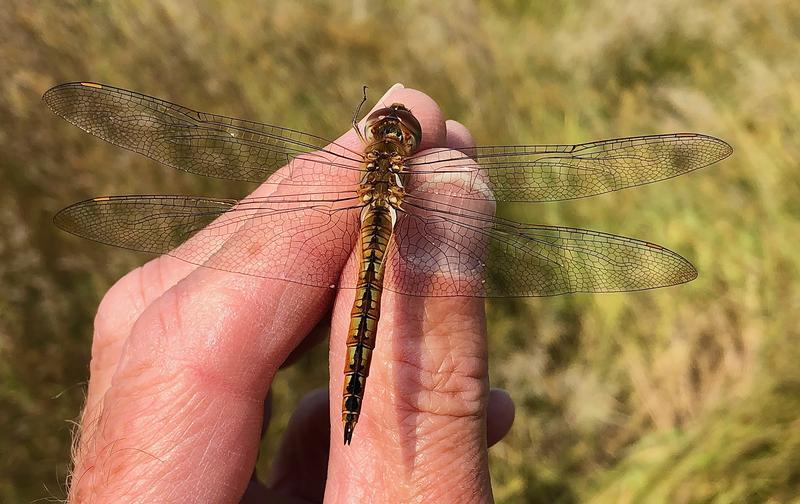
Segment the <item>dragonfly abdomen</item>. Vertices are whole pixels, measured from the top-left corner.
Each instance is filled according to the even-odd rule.
[[[383,286],[384,259],[393,230],[394,209],[387,206],[369,205],[362,210],[359,241],[360,267],[355,302],[352,310],[347,342],[347,359],[345,365],[344,395],[342,409],[342,416],[344,424],[344,443],[349,444],[360,413],[373,350],[375,346],[375,338],[380,311],[381,297]]]

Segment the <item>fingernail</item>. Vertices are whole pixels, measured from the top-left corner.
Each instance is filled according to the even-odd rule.
[[[383,101],[390,95],[397,90],[405,88],[403,84],[398,82],[391,86],[386,92],[378,101],[379,104]]]

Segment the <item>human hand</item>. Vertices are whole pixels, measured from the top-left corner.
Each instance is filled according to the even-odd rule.
[[[105,295],[96,318],[87,401],[80,424],[70,496],[70,502],[200,502],[320,501],[324,495],[326,502],[486,502],[492,500],[486,448],[503,437],[513,422],[513,403],[503,391],[489,391],[483,300],[472,298],[423,298],[384,293],[376,345],[362,412],[351,446],[342,446],[341,397],[346,337],[355,291],[333,291],[198,267],[164,255],[127,274]],[[251,479],[262,430],[270,415],[264,415],[264,402],[274,375],[333,305],[330,344],[330,392],[308,394],[300,403],[289,424],[266,486]],[[463,148],[473,145],[469,132],[455,121],[445,121],[436,104],[424,94],[395,85],[379,103],[402,102],[412,110],[424,129],[422,149],[436,147]],[[361,144],[352,130],[336,141],[357,150]],[[263,185],[255,194],[271,191]]]

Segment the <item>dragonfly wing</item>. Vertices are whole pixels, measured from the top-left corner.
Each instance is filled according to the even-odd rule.
[[[397,223],[393,241],[387,257],[385,288],[399,293],[420,296],[508,297],[525,296],[548,296],[576,292],[612,292],[648,289],[688,282],[698,275],[692,264],[676,253],[652,243],[599,232],[565,227],[520,224],[456,205],[417,198],[407,198],[405,211]]]
[[[60,211],[55,218],[56,224],[63,229],[79,236],[107,244],[140,251],[169,255],[196,265],[259,277],[280,279],[313,286],[334,287],[357,238],[359,209],[357,199],[348,195],[322,194],[318,195],[250,197],[240,201],[186,196],[118,196],[97,198],[77,203]]]
[[[87,132],[113,144],[133,151],[180,170],[211,177],[256,182],[263,182],[274,172],[296,158],[343,170],[357,170],[362,158],[361,154],[346,147],[312,135],[282,127],[197,111],[160,99],[116,87],[92,83],[69,83],[50,88],[42,98],[52,111]],[[308,185],[314,180],[303,180]]]
[[[420,190],[430,194],[447,195],[452,187],[446,176],[463,180],[465,172],[474,172],[487,180],[495,201],[533,202],[565,200],[596,195],[667,179],[713,164],[729,156],[732,152],[730,145],[720,139],[696,133],[677,133],[615,139],[570,145],[534,145],[478,147],[459,151],[444,149],[424,151],[410,160],[408,166]],[[461,198],[486,199],[484,192],[477,190],[469,194],[458,194]]]

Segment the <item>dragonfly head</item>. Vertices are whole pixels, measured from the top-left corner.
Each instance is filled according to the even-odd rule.
[[[371,143],[376,141],[387,140],[398,143],[407,149],[407,154],[413,153],[419,145],[422,139],[422,132],[420,124],[408,108],[396,102],[389,107],[378,109],[367,118],[364,132],[367,141]]]

